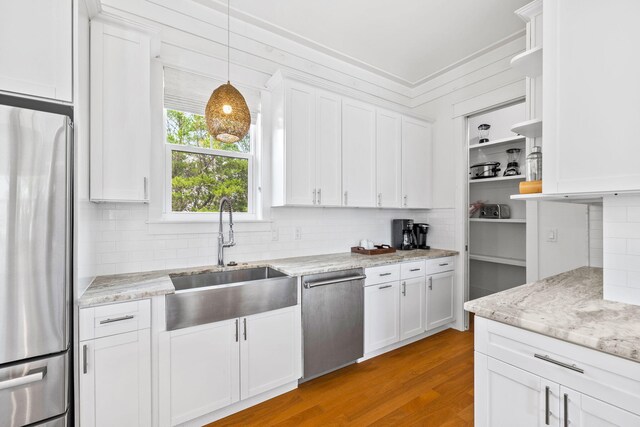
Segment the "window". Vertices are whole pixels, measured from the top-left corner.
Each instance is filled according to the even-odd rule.
[[[166,124],[166,160],[167,166],[166,213],[205,213],[218,212],[220,200],[225,196],[231,200],[234,212],[254,214],[253,204],[254,132],[253,124],[248,135],[242,140],[235,143],[224,143],[214,139],[208,134],[204,116],[175,109],[165,108]]]

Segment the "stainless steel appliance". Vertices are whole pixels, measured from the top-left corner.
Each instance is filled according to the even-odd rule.
[[[416,249],[417,246],[416,237],[414,230],[414,221],[411,219],[392,219],[392,246],[400,250],[409,250]]]
[[[511,148],[506,150],[507,155],[508,157],[508,161],[507,166],[502,176],[515,176],[520,175],[520,170],[519,161],[521,149],[517,148]]]
[[[504,204],[484,204],[480,211],[480,217],[490,219],[507,219],[511,218],[511,214],[509,205]]]
[[[303,382],[353,363],[364,354],[364,275],[362,269],[354,269],[306,276],[302,277],[302,311],[304,366]]]
[[[500,162],[484,162],[470,166],[470,178],[475,179],[492,178],[497,177],[500,170]]]
[[[12,426],[34,425],[65,426],[69,409],[70,373],[69,367],[72,359],[70,351],[71,215],[71,165],[72,127],[70,117],[45,111],[71,112],[69,107],[23,100],[2,96],[0,108],[0,426]]]
[[[430,246],[427,245],[427,236],[429,228],[429,224],[423,223],[414,223],[414,233],[416,237],[416,247],[419,249],[430,249]]]

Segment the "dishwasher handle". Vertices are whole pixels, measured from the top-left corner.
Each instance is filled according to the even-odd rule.
[[[356,276],[351,276],[340,278],[324,280],[316,281],[304,282],[304,286],[306,289],[333,284],[341,283],[350,281],[366,279],[366,275],[358,275]]]

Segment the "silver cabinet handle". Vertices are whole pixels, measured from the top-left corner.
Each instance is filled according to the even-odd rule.
[[[316,189],[313,189],[312,193],[313,195],[312,203],[315,205],[316,203]]]
[[[144,192],[144,199],[147,200],[148,198],[148,178],[146,177],[145,176],[143,180]]]
[[[408,196],[406,195],[405,194],[403,198],[404,202],[404,206],[406,207],[407,206],[407,202]]]
[[[88,347],[85,343],[85,345],[83,345],[83,374],[87,374],[88,370]]]
[[[0,381],[0,390],[8,389],[11,388],[31,383],[43,380],[45,378],[47,371],[46,367],[39,368],[33,369],[27,372],[27,374],[21,377],[11,379],[3,381]]]
[[[317,192],[317,204],[320,205],[321,203],[321,189],[318,189]]]
[[[545,425],[549,425],[550,421],[550,410],[549,403],[550,387],[546,385],[545,390]]]
[[[385,286],[381,286],[377,289],[383,289],[390,288],[393,286],[391,285],[383,285]]]
[[[247,338],[247,322],[246,318],[243,319],[244,333],[244,339],[246,342]]]
[[[383,273],[379,274],[380,277],[389,276],[393,273],[388,272],[387,273]]]
[[[421,270],[421,268],[417,268],[413,269],[410,269],[410,272],[416,272]]]
[[[578,367],[574,364],[570,364],[559,361],[556,360],[551,358],[547,355],[534,354],[534,357],[550,363],[556,364],[557,365],[574,371],[583,374],[584,370]]]
[[[366,275],[358,275],[356,276],[351,276],[335,279],[324,280],[316,281],[304,282],[304,286],[306,289],[333,284],[335,284],[352,281],[366,279]]]
[[[433,279],[430,275],[429,280],[429,290],[432,290],[433,288]]]
[[[348,191],[344,191],[344,204],[345,206],[348,205]]]
[[[235,342],[238,342],[239,340],[239,319],[235,319]]]
[[[568,412],[569,410],[568,399],[568,394],[566,393],[564,393],[564,427],[569,427],[569,416]]]
[[[381,203],[382,193],[378,193],[378,206],[381,206]]]
[[[402,292],[403,296],[406,296],[406,282],[402,282]]]
[[[438,265],[442,267],[443,266],[447,266],[450,264],[448,263],[441,263]]]
[[[103,324],[107,324],[121,321],[133,319],[136,316],[132,315],[126,315],[121,317],[115,318],[110,318],[103,320],[102,320],[98,323]]]

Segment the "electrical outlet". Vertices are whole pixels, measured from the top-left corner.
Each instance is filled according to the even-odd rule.
[[[275,227],[271,229],[272,242],[273,241],[278,241],[279,239],[279,229],[276,227]]]
[[[302,230],[299,226],[295,228],[295,240],[301,240],[302,236]]]
[[[558,230],[556,229],[549,229],[547,232],[547,242],[549,242],[556,243],[558,240]]]

